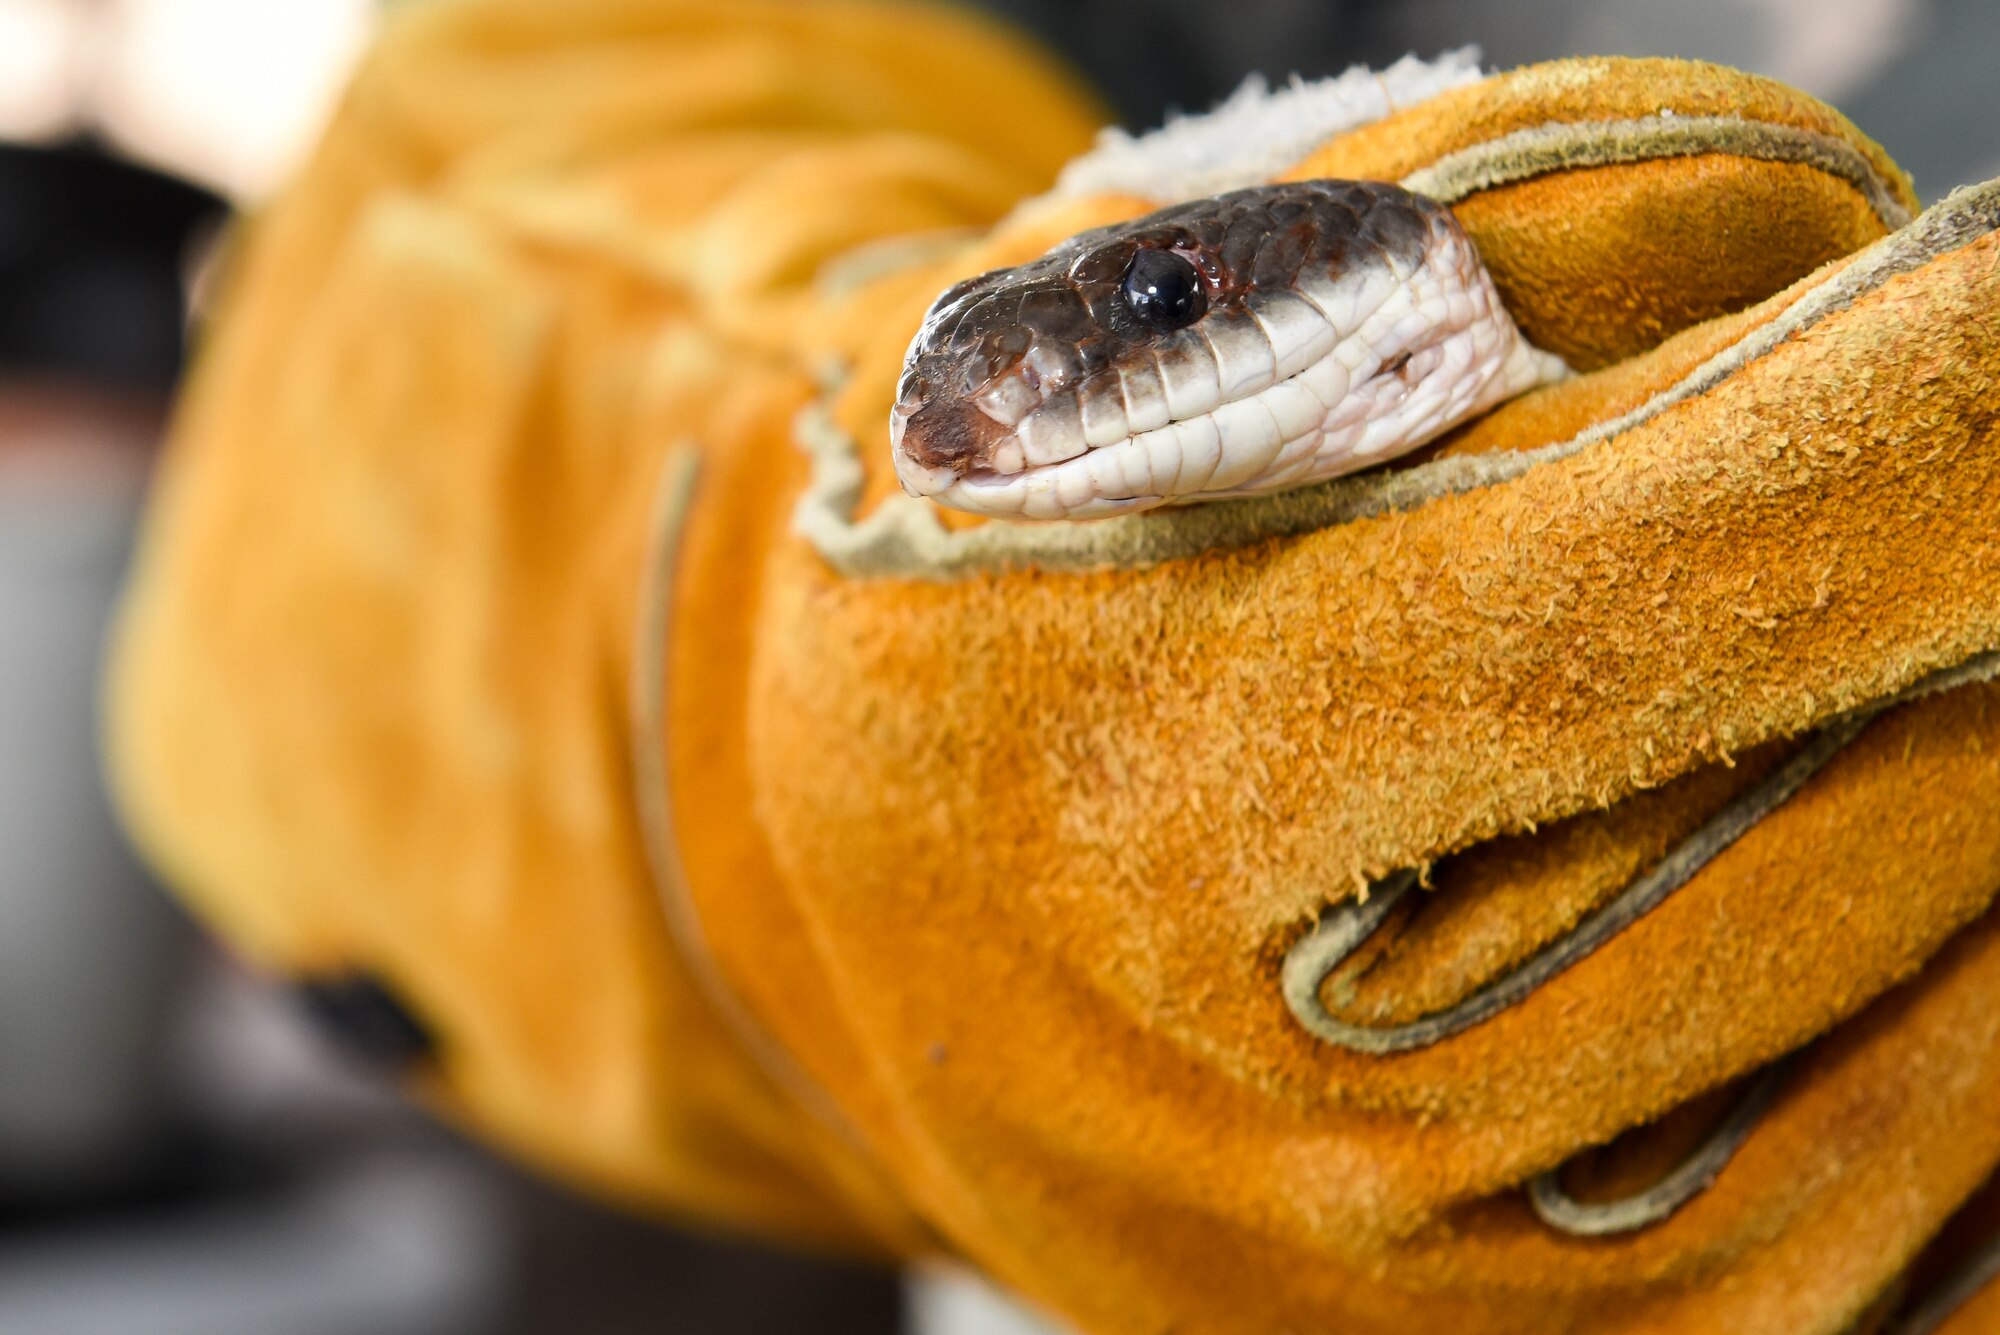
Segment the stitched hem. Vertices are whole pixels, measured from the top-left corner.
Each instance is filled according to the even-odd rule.
[[[901,495],[890,497],[865,517],[857,517],[865,477],[858,440],[840,428],[830,408],[831,387],[799,413],[794,437],[811,460],[811,477],[794,513],[794,528],[844,577],[946,580],[1023,568],[1063,571],[1142,567],[1301,534],[1386,513],[1412,510],[1437,499],[1502,484],[1639,425],[1714,387],[1788,339],[1797,336],[1897,276],[1914,270],[2000,227],[2000,179],[1961,189],[1900,230],[1866,248],[1839,271],[1804,291],[1779,313],[1633,411],[1594,426],[1565,441],[1515,453],[1442,458],[1397,471],[1357,474],[1289,492],[1090,521],[991,522],[965,530],[946,529],[932,503]]]

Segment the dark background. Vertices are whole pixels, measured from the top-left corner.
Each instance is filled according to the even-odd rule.
[[[1133,127],[1155,124],[1170,109],[1202,109],[1229,93],[1248,72],[1329,74],[1356,63],[1381,66],[1413,51],[1425,56],[1469,44],[1478,46],[1488,67],[1502,68],[1574,54],[1677,56],[1715,61],[1774,76],[1834,103],[1911,172],[1926,202],[1962,185],[2000,174],[2000,79],[2000,5],[1988,0],[1223,0],[990,0],[984,7],[1007,14],[1070,54]]]

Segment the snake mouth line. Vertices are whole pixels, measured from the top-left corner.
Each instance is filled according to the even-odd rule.
[[[1005,518],[1082,520],[1281,491],[1376,467],[1428,443],[1458,422],[1528,388],[1566,376],[1561,360],[1532,348],[1507,326],[1484,322],[1444,331],[1434,341],[1378,352],[1345,344],[1305,367],[1210,409],[1094,445],[1077,442],[1068,456],[1008,470],[980,462],[953,473],[897,467],[907,489],[950,507]]]
[[[1075,520],[1288,490],[1361,469],[1411,450],[1496,402],[1567,374],[1560,360],[1526,345],[1459,221],[1443,206],[1387,182],[1316,180],[1256,186],[1186,203],[1065,241],[1034,262],[967,280],[938,297],[909,348],[890,421],[892,456],[905,491],[950,507],[1008,519]]]
[[[940,503],[975,512],[1035,519],[1087,519],[1282,490],[1381,465],[1428,442],[1457,422],[1497,400],[1567,373],[1560,363],[1487,325],[1449,331],[1436,341],[1379,355],[1367,347],[1338,346],[1306,366],[1208,409],[1095,446],[1077,442],[1070,456],[1011,470],[975,464],[929,495]]]
[[[900,495],[863,507],[866,438],[839,424],[826,396],[807,404],[795,422],[795,440],[812,463],[811,482],[796,511],[795,528],[836,571],[851,579],[910,578],[945,582],[1023,567],[1065,571],[1141,567],[1334,527],[1373,515],[1416,510],[1441,499],[1501,485],[1669,414],[1892,280],[1972,243],[1993,229],[2000,182],[1965,188],[1911,222],[1891,187],[1856,150],[1821,136],[1748,120],[1679,117],[1575,124],[1530,131],[1468,148],[1407,177],[1404,184],[1435,200],[1455,203],[1488,189],[1567,168],[1709,153],[1805,164],[1862,188],[1886,227],[1903,229],[1859,253],[1853,262],[1806,288],[1768,320],[1635,409],[1533,450],[1434,459],[1408,470],[1372,470],[1293,490],[1082,523],[947,526],[927,500]]]
[[[1306,462],[1297,448],[1339,408],[1313,393],[1313,381],[1328,376],[1322,362],[1224,404],[1231,412],[1216,409],[1169,420],[1166,424],[1097,446],[1081,446],[1071,457],[1009,471],[987,466],[973,466],[931,498],[955,507],[988,514],[1017,513],[1026,518],[1086,519],[1134,512],[1158,505],[1224,498],[1251,493],[1230,487],[1229,479],[1261,461],[1277,486],[1296,480]],[[1303,391],[1320,410],[1320,421],[1287,432],[1287,423],[1271,408],[1266,395]],[[1365,467],[1374,460],[1359,451],[1351,456],[1353,468]]]

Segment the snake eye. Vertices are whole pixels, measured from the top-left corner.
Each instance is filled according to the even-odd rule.
[[[1161,329],[1176,329],[1185,327],[1201,317],[1207,309],[1206,291],[1200,275],[1190,261],[1180,254],[1168,250],[1148,248],[1138,251],[1125,272],[1121,289],[1132,313],[1142,324]]]

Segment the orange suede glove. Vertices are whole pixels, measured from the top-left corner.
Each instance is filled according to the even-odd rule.
[[[1093,109],[1029,51],[969,19],[910,6],[483,1],[407,11],[368,66],[306,176],[246,238],[181,422],[128,610],[113,682],[113,765],[136,830],[201,911],[274,972],[377,984],[431,1041],[416,1080],[446,1113],[530,1157],[615,1192],[790,1237],[909,1251],[945,1244],[1091,1331],[1838,1331],[1928,1302],[1980,1237],[1971,1223],[1916,1259],[2000,1159],[1999,942],[1985,909],[2000,881],[2000,561],[1996,189],[1967,192],[1922,215],[1896,167],[1834,112],[1768,81],[1681,62],[1567,61],[1450,89],[1316,144],[1273,174],[1403,179],[1456,209],[1525,333],[1587,374],[1500,408],[1399,467],[1282,495],[1075,525],[980,524],[895,494],[885,442],[894,371],[926,305],[949,282],[1161,201],[1072,188],[1020,205],[1087,143]]]

